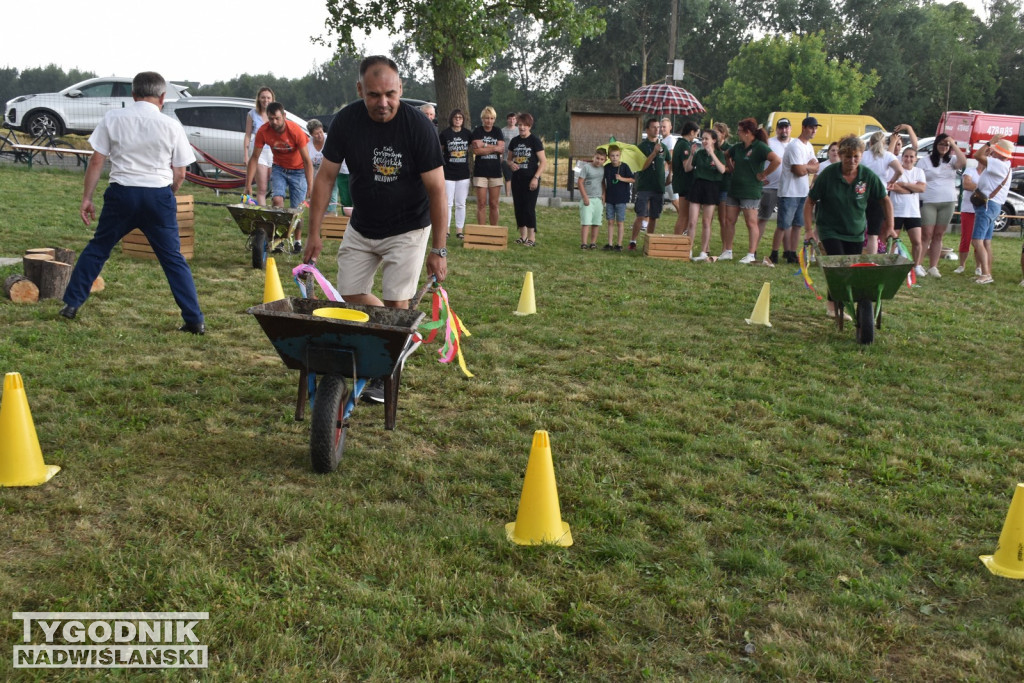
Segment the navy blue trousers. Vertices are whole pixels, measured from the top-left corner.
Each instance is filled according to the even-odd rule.
[[[94,235],[77,260],[63,298],[64,303],[77,308],[87,300],[92,284],[101,271],[116,244],[133,229],[138,228],[144,233],[153,249],[164,272],[175,300],[181,311],[184,321],[188,323],[200,323],[204,321],[191,271],[187,262],[181,254],[174,194],[169,186],[161,188],[129,187],[111,183],[104,193],[104,203]]]

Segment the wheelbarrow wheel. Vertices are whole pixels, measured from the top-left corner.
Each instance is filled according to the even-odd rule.
[[[348,394],[348,388],[344,378],[339,375],[326,375],[321,381],[317,389],[313,405],[311,421],[311,446],[310,450],[312,469],[318,473],[329,473],[334,471],[339,464],[344,445],[347,428],[344,415]]]
[[[869,344],[873,342],[874,334],[874,318],[873,303],[871,299],[865,298],[859,300],[856,305],[856,310],[857,340],[862,344]]]
[[[263,269],[266,263],[267,239],[265,231],[261,228],[257,228],[252,233],[250,237],[252,254],[252,267],[256,269]]]

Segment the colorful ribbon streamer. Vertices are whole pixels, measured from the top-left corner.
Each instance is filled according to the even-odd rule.
[[[909,252],[901,240],[897,239],[895,242],[895,249],[897,254],[909,260],[912,260]],[[917,276],[914,268],[911,268],[907,276],[907,287],[913,287],[916,283]]]
[[[312,275],[315,281],[320,287],[329,300],[333,301],[344,302],[343,298],[331,284],[320,272],[316,267],[310,264],[300,264],[292,270],[293,277],[299,288],[303,298],[307,298],[306,286],[303,280],[300,276],[307,274]]]
[[[798,254],[798,260],[800,268],[800,273],[803,279],[806,288],[812,291],[818,300],[822,300],[822,296],[817,292],[810,277],[808,264],[809,260],[809,256],[814,250],[813,244],[809,242],[805,242],[804,246]]]
[[[474,376],[467,368],[461,349],[461,335],[468,337],[472,335],[458,316],[451,308],[447,292],[443,288],[439,287],[433,294],[430,320],[421,324],[420,329],[428,333],[427,337],[420,339],[425,343],[431,343],[435,338],[439,330],[444,329],[444,342],[438,352],[440,356],[439,363],[449,363],[457,357],[460,368],[467,378]]]

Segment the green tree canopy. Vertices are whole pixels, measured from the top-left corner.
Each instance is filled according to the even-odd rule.
[[[715,119],[732,123],[750,115],[763,123],[771,111],[815,111],[837,113],[860,113],[863,105],[870,97],[879,79],[874,72],[864,74],[856,64],[849,61],[827,58],[822,32],[807,35],[775,36],[751,42],[741,48],[738,55],[729,62],[727,79],[704,103]]]

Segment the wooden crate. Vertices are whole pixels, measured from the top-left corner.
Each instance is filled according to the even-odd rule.
[[[507,227],[473,224],[464,224],[464,233],[463,246],[468,249],[497,250],[507,250],[508,231]]]
[[[692,243],[690,236],[669,234],[665,235],[654,234],[656,235],[646,235],[643,250],[644,255],[654,258],[685,261],[689,261]]]
[[[346,230],[349,222],[349,216],[325,216],[322,221],[320,235],[322,240],[331,239],[343,239]]]
[[[191,260],[194,255],[195,238],[194,225],[194,199],[192,195],[177,195],[177,220],[179,228],[180,251],[186,260]],[[154,260],[157,258],[150,244],[141,230],[136,229],[127,234],[121,241],[122,251],[125,255],[134,258],[141,258]]]

